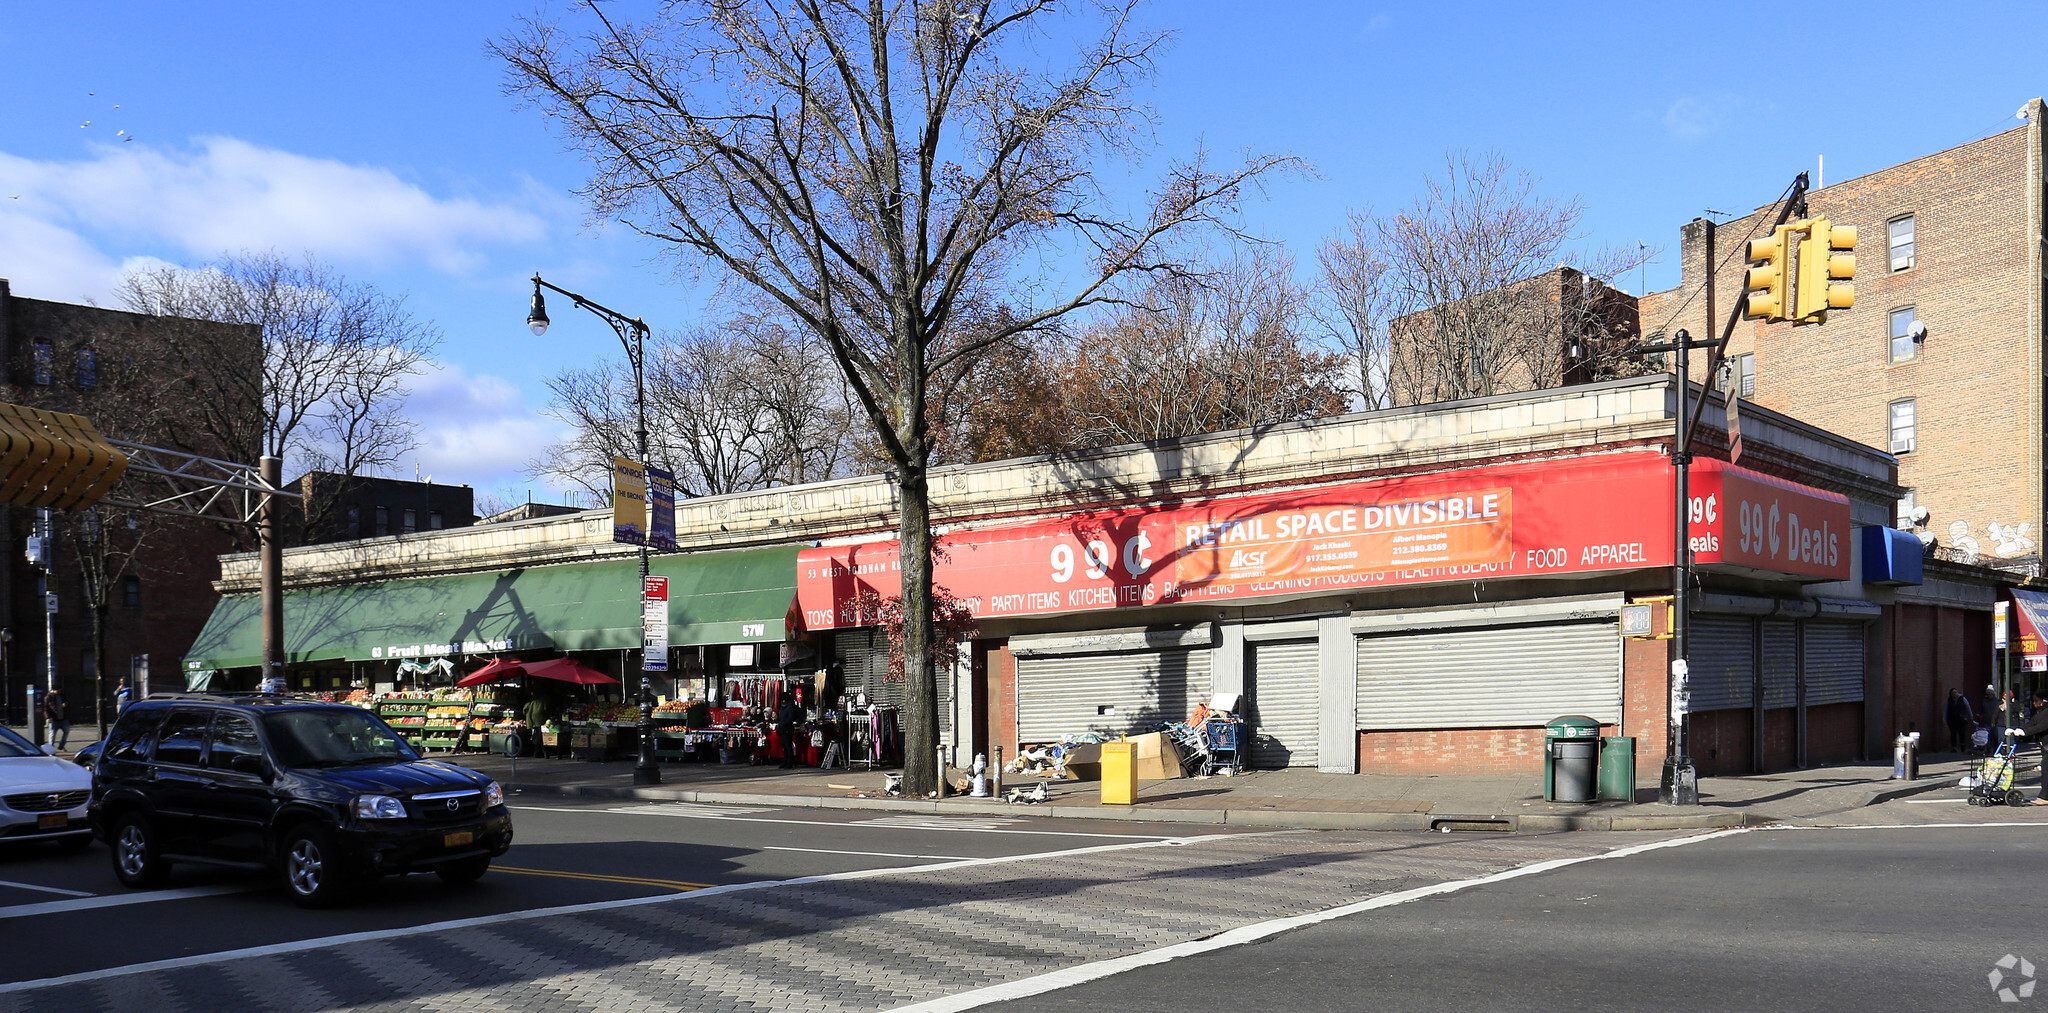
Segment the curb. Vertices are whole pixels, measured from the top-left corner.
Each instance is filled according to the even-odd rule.
[[[1466,832],[1545,833],[1585,830],[1717,829],[1774,822],[1745,814],[1720,812],[1695,815],[1554,815],[1423,813],[1367,813],[1258,810],[1200,810],[1085,806],[1052,804],[1021,806],[1001,802],[790,795],[682,789],[512,783],[507,788],[521,794],[668,802],[758,805],[911,813],[993,815],[1042,815],[1047,817],[1193,825],[1398,832]],[[1941,785],[1930,784],[1918,790],[1931,790]]]

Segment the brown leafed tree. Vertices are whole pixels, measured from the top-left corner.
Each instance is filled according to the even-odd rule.
[[[1212,270],[1158,278],[1077,341],[1064,386],[1069,392],[1067,412],[1077,445],[1094,446],[1164,439],[1320,417],[1343,412],[1348,403],[1344,356],[1315,348],[1307,334],[1309,293],[1292,280],[1292,262],[1273,249],[1256,247],[1239,253]]]
[[[1056,26],[1052,0],[970,0],[958,3],[804,0],[678,0],[638,24],[616,24],[591,4],[578,16],[591,29],[578,37],[539,22],[498,46],[517,91],[533,99],[596,165],[586,193],[600,214],[617,217],[768,302],[826,343],[894,473],[899,492],[905,612],[907,786],[920,793],[936,788],[937,711],[931,649],[931,507],[926,477],[935,451],[928,386],[957,363],[1107,297],[1112,284],[1130,273],[1172,268],[1155,250],[1164,236],[1216,218],[1258,174],[1285,161],[1266,158],[1218,173],[1197,162],[1172,170],[1149,209],[1128,216],[1106,199],[1093,171],[1096,158],[1125,151],[1140,126],[1127,92],[1146,67],[1159,39],[1132,31],[1129,3],[1101,9],[1103,27],[1067,66],[1053,67],[1038,51]],[[1024,295],[1045,287],[1019,278],[1022,254],[1033,249],[1071,256],[1086,267],[1064,291],[1016,304],[1015,320],[966,340],[954,340],[957,309],[999,288]]]

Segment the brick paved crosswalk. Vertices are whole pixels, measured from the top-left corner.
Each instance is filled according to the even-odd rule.
[[[684,895],[654,902],[461,927],[72,982],[0,995],[0,1009],[29,1011],[150,1010],[201,1013],[235,1009],[416,1011],[498,1013],[531,1010],[738,1010],[879,1011],[1064,967],[1204,937],[1235,926],[1312,911],[1425,884],[1476,877],[1553,859],[1583,856],[1652,839],[1652,835],[1585,833],[1538,837],[1289,833],[1213,838],[1189,844],[1097,849],[1056,857],[911,870]]]

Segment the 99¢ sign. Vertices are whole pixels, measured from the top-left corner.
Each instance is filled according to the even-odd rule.
[[[1846,539],[1851,526],[1847,498],[1716,462],[1705,462],[1707,469],[1695,468],[1694,481],[1704,494],[1692,497],[1690,542],[1698,561],[1749,565],[1774,571],[1835,579],[1848,579],[1849,563]]]

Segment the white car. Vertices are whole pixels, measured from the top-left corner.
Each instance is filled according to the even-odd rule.
[[[83,767],[51,755],[10,730],[0,726],[0,843],[29,840],[55,840],[68,849],[81,850],[90,844],[93,835],[87,818],[93,775]]]

